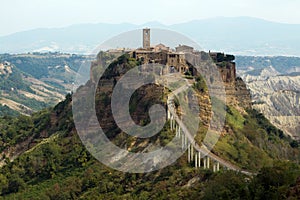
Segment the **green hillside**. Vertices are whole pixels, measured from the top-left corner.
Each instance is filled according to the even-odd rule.
[[[74,54],[52,53],[48,53],[39,53],[17,54],[14,55],[10,54],[0,54],[0,60],[11,62],[15,66],[22,71],[33,76],[38,79],[44,78],[50,76],[54,68],[58,66],[62,66],[62,67],[66,65],[70,67],[70,69],[77,72],[83,61],[91,58],[88,56],[78,55]],[[66,81],[71,81],[70,79],[66,79]]]
[[[73,89],[73,83],[77,75],[77,71],[84,62],[91,59],[91,57],[72,54],[52,53],[30,53],[26,54],[18,54],[14,55],[8,54],[0,54],[0,101],[1,111],[7,107],[19,113],[28,115],[34,112],[54,105],[63,100],[63,97]],[[7,114],[14,113],[6,109],[5,113]]]
[[[258,148],[260,144],[239,142],[234,146],[229,143],[228,148],[220,149],[221,153],[233,154],[230,149],[254,156],[251,157],[252,166],[248,164],[247,158],[242,155],[238,160],[230,159],[231,162],[235,162],[246,168],[252,168],[263,167],[257,170],[258,175],[254,177],[249,177],[229,171],[224,171],[214,174],[210,170],[196,169],[186,161],[186,155],[184,155],[173,165],[159,171],[145,174],[131,174],[114,171],[95,160],[83,147],[75,131],[71,111],[71,99],[68,95],[67,100],[57,105],[54,109],[42,111],[33,115],[32,117],[6,118],[0,119],[1,129],[2,146],[6,147],[15,145],[30,138],[30,145],[23,148],[32,147],[11,163],[6,157],[5,161],[6,165],[0,170],[2,196],[6,199],[18,198],[27,199],[68,199],[72,198],[93,199],[97,198],[104,199],[146,199],[151,198],[166,199],[175,198],[194,199],[200,197],[207,199],[219,198],[230,199],[234,198],[251,199],[256,195],[259,199],[268,198],[281,199],[287,196],[300,175],[299,166],[290,161],[285,160],[281,153],[273,152],[275,158],[272,158],[269,151]],[[269,133],[273,140],[278,141],[271,146],[280,150],[285,142],[277,134]],[[265,134],[256,135],[255,141],[265,141]],[[222,146],[222,140],[234,140],[235,136],[225,136],[217,146]],[[240,133],[240,142],[248,137]],[[259,121],[260,118],[256,119],[249,116],[248,120]],[[299,157],[299,149],[294,149],[296,153]],[[8,131],[4,132],[4,125]],[[273,130],[277,131],[274,127],[270,126]],[[235,148],[239,145],[240,149]],[[255,125],[260,126],[253,121]]]
[[[20,113],[12,109],[5,105],[5,106],[0,105],[0,116],[18,116],[19,114]]]
[[[219,141],[213,150],[214,153],[222,158],[243,168],[257,173],[257,175],[247,176],[228,170],[222,170],[215,174],[211,170],[195,169],[192,164],[188,164],[186,153],[170,166],[155,172],[140,174],[132,174],[115,171],[103,165],[92,157],[82,144],[76,132],[73,120],[72,109],[72,95],[67,95],[65,100],[52,108],[38,112],[29,117],[21,116],[17,118],[7,117],[2,117],[0,121],[1,147],[0,192],[3,199],[285,199],[289,198],[296,199],[299,195],[300,168],[298,164],[300,156],[298,144],[283,135],[281,131],[277,129],[265,119],[263,115],[251,109],[242,115],[234,106],[227,106],[226,127],[226,133]],[[126,144],[132,144],[131,148],[138,151],[142,144],[151,142],[163,144],[175,133],[166,126],[157,136],[148,139],[140,140],[129,137],[125,137],[123,131],[107,126],[107,136],[117,145],[122,147]],[[142,95],[144,91],[153,91],[153,85],[147,87],[134,95],[130,105],[132,114],[137,123],[147,123],[148,115],[141,112],[149,106],[149,96]],[[133,68],[137,63],[125,56],[112,63],[110,74],[105,79],[113,79],[120,75],[120,70]],[[99,120],[103,115],[108,115],[105,104],[110,98],[110,94],[99,91],[96,98]],[[198,84],[199,92],[203,91]],[[90,81],[85,87],[89,87]],[[161,94],[156,96],[161,98]]]

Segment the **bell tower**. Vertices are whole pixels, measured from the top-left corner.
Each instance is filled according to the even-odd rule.
[[[143,28],[143,48],[146,49],[150,48],[150,30],[149,28],[145,28],[144,30]]]

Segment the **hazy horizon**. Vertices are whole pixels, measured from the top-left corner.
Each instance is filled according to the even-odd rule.
[[[0,37],[5,36],[11,35],[16,33],[29,31],[39,29],[57,29],[70,27],[78,25],[92,24],[90,25],[105,24],[118,25],[127,24],[131,24],[136,26],[140,26],[150,24],[157,24],[155,23],[165,26],[170,26],[183,23],[187,23],[195,21],[207,20],[218,19],[228,19],[233,18],[231,19],[238,18],[248,18],[266,21],[268,22],[284,24],[291,25],[300,25],[300,23],[290,23],[273,21],[265,19],[255,17],[245,16],[226,17],[224,16],[215,16],[217,17],[213,17],[198,19],[193,19],[176,23],[172,23],[168,24],[157,20],[150,21],[146,21],[142,23],[136,23],[128,22],[126,21],[117,23],[101,22],[96,22],[76,23],[63,26],[51,27],[37,27],[18,31],[3,35],[0,34]]]
[[[128,23],[140,25],[149,22],[155,21],[167,25],[182,23],[195,20],[199,20],[220,17],[237,17],[244,16],[262,19],[273,22],[292,24],[300,24],[300,13],[297,11],[300,6],[300,1],[290,0],[284,2],[277,0],[266,0],[262,1],[256,0],[252,1],[246,0],[230,0],[226,1],[218,0],[206,1],[200,0],[191,0],[188,2],[176,0],[170,1],[166,1],[152,0],[148,5],[137,0],[130,0],[125,3],[117,0],[103,1],[92,0],[80,1],[63,0],[65,1],[53,0],[38,1],[34,0],[23,1],[21,0],[2,1],[2,16],[0,20],[1,27],[0,36],[3,36],[18,32],[40,28],[59,28],[79,24],[91,24],[102,23],[115,24]]]

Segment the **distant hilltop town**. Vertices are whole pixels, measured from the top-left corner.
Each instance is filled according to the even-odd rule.
[[[118,49],[114,49],[108,50],[108,53],[117,54],[127,53],[133,58],[139,61],[143,64],[161,64],[167,66],[172,72],[172,68],[173,69],[179,72],[184,73],[191,70],[188,64],[185,59],[185,53],[192,53],[200,56],[202,52],[195,50],[193,47],[185,45],[179,45],[173,49],[162,44],[161,43],[151,47],[151,33],[149,28],[145,28],[143,31],[143,47],[136,49],[124,49],[126,48]],[[217,52],[208,52],[209,55],[219,68],[220,73],[224,82],[231,83],[235,81],[236,77],[236,67],[234,62],[235,58],[233,55],[228,55],[223,53]]]

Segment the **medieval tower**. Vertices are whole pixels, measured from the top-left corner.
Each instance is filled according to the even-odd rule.
[[[144,29],[143,30],[143,48],[145,49],[149,49],[150,47],[150,29],[146,28]]]

